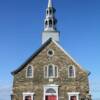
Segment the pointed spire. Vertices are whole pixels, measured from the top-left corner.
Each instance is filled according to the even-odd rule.
[[[54,14],[55,14],[55,10],[53,6],[52,0],[48,0],[48,6],[46,10],[46,17],[44,23],[44,31],[56,31],[56,25],[57,21]]]
[[[48,0],[48,7],[53,7],[52,0]]]
[[[42,35],[42,44],[48,40],[50,38],[51,38],[56,41],[59,42],[59,32],[58,32],[56,27],[57,21],[55,17],[55,11],[56,11],[54,7],[53,6],[52,0],[48,0],[48,7],[46,9],[46,16],[44,22],[44,31]]]

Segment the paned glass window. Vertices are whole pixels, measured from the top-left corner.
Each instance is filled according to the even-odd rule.
[[[58,77],[58,67],[52,64],[51,64],[47,66],[45,66],[44,71],[44,77],[47,78],[54,78]]]
[[[33,70],[32,66],[28,66],[27,69],[27,73],[26,71],[27,77],[28,78],[32,78],[33,76]]]
[[[75,66],[71,65],[70,67],[69,65],[68,74],[69,78],[75,78],[75,73],[76,75],[75,70]]]

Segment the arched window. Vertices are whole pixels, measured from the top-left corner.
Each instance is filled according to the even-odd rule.
[[[52,20],[50,18],[49,22],[49,26],[52,27]]]
[[[50,14],[52,14],[52,10],[50,8],[49,13]]]
[[[69,69],[69,76],[72,77],[74,76],[74,70],[72,66],[70,66]]]
[[[75,73],[76,75],[75,70],[75,66],[71,65],[70,65],[68,69],[68,74],[69,78],[75,78]]]
[[[58,20],[54,20],[53,23],[55,25],[57,21]]]
[[[50,88],[46,90],[46,93],[56,93],[56,91],[54,89]]]
[[[46,26],[48,23],[46,19],[45,24]]]
[[[33,68],[30,64],[27,68],[26,75],[27,73],[27,78],[32,78],[33,76]]]
[[[47,11],[47,16],[48,14],[48,9]]]
[[[49,65],[44,67],[44,77],[47,78],[54,78],[58,77],[58,67],[52,64]]]

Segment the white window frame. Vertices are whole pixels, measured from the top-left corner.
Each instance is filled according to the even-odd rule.
[[[58,78],[58,66],[53,64],[48,64],[50,65],[44,66],[44,77],[47,78]],[[49,76],[49,66],[52,65],[53,67],[53,76]],[[57,77],[55,74],[55,66],[57,69]],[[47,71],[45,73],[45,67],[47,67]],[[46,73],[47,76],[45,76]]]
[[[25,100],[26,95],[27,96],[31,96],[32,100],[34,100],[34,98],[33,98],[35,93],[33,92],[23,92],[23,100]]]
[[[71,100],[71,96],[76,96],[76,100],[79,100],[79,94],[81,93],[77,92],[69,92],[67,93],[68,95],[68,100]]]
[[[47,52],[47,56],[50,57],[54,56],[54,50],[53,49],[49,49]],[[52,55],[49,54],[49,51],[52,51]]]
[[[58,100],[58,89],[59,85],[53,84],[46,84],[48,85],[44,85],[44,95],[43,93],[44,97],[43,95],[43,100],[45,100],[46,95],[47,96],[51,96],[50,95],[52,96],[53,95],[57,97],[57,100]],[[46,93],[47,90],[51,88],[53,89],[57,92],[55,93]]]
[[[68,78],[76,78],[76,69],[74,65],[68,65]],[[74,76],[70,76],[70,71],[69,70],[71,66],[72,66],[72,67],[74,71]]]
[[[34,70],[32,65],[29,65],[28,65],[26,69],[26,78],[33,78],[34,76]],[[31,66],[32,70],[32,76],[28,76],[27,71],[28,73],[28,68]]]

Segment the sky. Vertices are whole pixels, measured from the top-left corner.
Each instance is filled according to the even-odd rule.
[[[16,69],[34,52],[41,46],[41,38],[43,30],[45,14],[45,10],[47,6],[47,0],[0,0],[0,100],[10,100],[10,97],[13,80],[13,76],[11,74],[12,71]],[[76,61],[86,69],[90,71],[92,73],[89,77],[90,88],[93,100],[100,100],[100,70],[99,72],[100,64],[100,0],[53,0],[54,7],[56,8],[56,17],[58,21],[57,26],[57,28],[60,32],[60,44]]]

